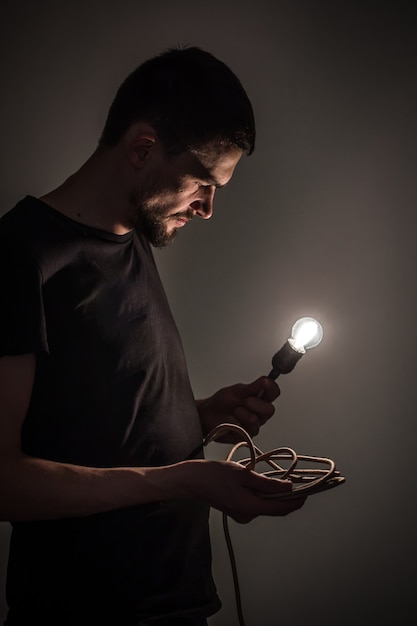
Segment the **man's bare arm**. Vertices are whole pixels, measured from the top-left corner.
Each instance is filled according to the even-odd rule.
[[[21,449],[21,429],[30,401],[35,373],[36,361],[34,354],[0,358],[0,515],[2,520],[46,519],[74,516],[81,516],[149,501],[156,501],[178,496],[169,481],[169,470],[165,468],[94,468],[55,462],[25,455]]]
[[[95,468],[55,462],[26,455],[21,451],[21,429],[29,406],[36,369],[36,360],[34,354],[0,357],[0,519],[18,521],[78,517],[149,502],[188,498],[200,499],[240,521],[247,521],[259,515],[284,515],[300,507],[304,499],[281,502],[262,498],[261,494],[286,491],[292,487],[287,483],[258,475],[232,462],[196,460],[157,468]]]

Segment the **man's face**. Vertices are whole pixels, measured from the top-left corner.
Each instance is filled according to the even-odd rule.
[[[151,169],[144,184],[132,193],[131,202],[135,212],[135,223],[145,234],[151,244],[157,247],[163,247],[171,243],[180,229],[196,215],[206,220],[212,216],[215,190],[228,183],[242,154],[240,150],[230,148],[221,150],[212,148],[203,154],[184,153],[168,158],[161,158]]]

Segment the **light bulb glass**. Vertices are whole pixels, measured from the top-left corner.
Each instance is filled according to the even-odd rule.
[[[312,317],[303,317],[295,322],[292,328],[291,335],[289,342],[292,348],[298,352],[304,353],[307,350],[316,346],[321,342],[323,335],[323,329],[320,323]]]

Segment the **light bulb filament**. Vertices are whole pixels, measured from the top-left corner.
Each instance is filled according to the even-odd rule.
[[[313,322],[307,322],[300,327],[293,338],[294,342],[297,347],[303,347],[311,341],[315,337],[317,330],[317,325]]]

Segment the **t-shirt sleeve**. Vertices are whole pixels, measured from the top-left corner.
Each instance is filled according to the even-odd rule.
[[[48,352],[48,348],[42,292],[42,274],[35,261],[26,254],[3,246],[0,252],[0,291],[1,295],[0,314],[0,356],[30,353]]]

